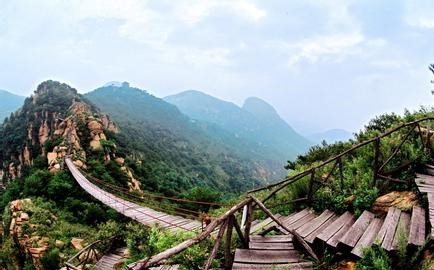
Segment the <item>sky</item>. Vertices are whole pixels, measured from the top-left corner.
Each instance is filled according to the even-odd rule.
[[[128,81],[133,86],[145,89],[156,96],[161,97],[190,89],[198,90],[241,105],[248,96],[257,96],[272,104],[287,122],[301,132],[307,134],[335,128],[357,131],[375,115],[388,112],[402,113],[405,109],[416,110],[422,105],[431,106],[434,100],[431,94],[433,74],[428,70],[428,65],[434,62],[434,6],[430,0],[389,1],[291,0],[154,0],[68,0],[0,0],[0,88],[22,95],[30,95],[40,82],[50,79],[66,82],[83,93],[96,88],[110,81]]]

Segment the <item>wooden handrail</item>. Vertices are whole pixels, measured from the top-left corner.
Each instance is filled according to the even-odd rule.
[[[166,250],[150,258],[144,259],[131,264],[127,266],[128,269],[135,270],[139,270],[158,265],[158,264],[172,256],[181,252],[192,246],[201,242],[205,239],[211,235],[216,228],[224,222],[235,213],[244,207],[252,202],[252,198],[248,197],[241,202],[234,206],[230,209],[224,214],[218,218],[214,220],[206,227],[204,231],[195,237],[187,240],[181,243],[176,246]]]
[[[376,147],[373,167],[374,175],[373,174],[374,184],[376,179],[382,171],[382,170],[398,152],[401,147],[413,131],[418,127],[419,131],[421,130],[420,125],[421,122],[430,121],[434,120],[434,117],[426,117],[417,120],[405,123],[390,129],[387,131],[375,137],[359,143],[337,155],[294,175],[286,177],[284,180],[259,188],[248,191],[247,194],[251,194],[276,187],[273,191],[266,196],[261,202],[264,203],[274,196],[278,192],[287,186],[295,182],[300,180],[309,174],[314,175],[315,170],[322,168],[332,162],[336,162],[332,169],[332,172],[328,173],[327,180],[339,162],[339,172],[341,176],[341,184],[343,184],[342,165],[342,158],[350,154],[361,147],[374,143]],[[411,130],[406,135],[400,144],[396,148],[390,157],[380,167],[378,166],[380,151],[379,147],[381,139],[387,137],[389,135],[409,126],[413,126]],[[312,191],[311,185],[314,177],[311,177],[309,190]],[[422,144],[424,139],[421,136]],[[384,175],[380,178],[384,179]]]
[[[384,133],[378,136],[362,142],[343,152],[335,156],[330,158],[323,162],[295,175],[287,177],[281,181],[262,187],[251,190],[247,192],[249,194],[272,188],[278,186],[294,179],[301,175],[305,175],[309,174],[313,170],[318,169],[338,159],[343,157],[348,154],[366,145],[374,142],[378,139],[384,138],[385,137],[403,128],[420,123],[425,121],[434,120],[434,117],[428,117],[420,119],[414,121],[403,124],[394,128],[390,129]]]

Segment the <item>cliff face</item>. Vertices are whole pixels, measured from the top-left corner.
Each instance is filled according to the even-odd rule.
[[[116,146],[107,142],[106,132],[118,132],[116,126],[107,115],[100,114],[96,108],[85,100],[75,89],[67,85],[52,81],[47,81],[40,84],[32,96],[26,99],[22,108],[15,113],[0,126],[0,182],[3,186],[15,178],[20,177],[24,168],[31,165],[35,162],[46,162],[48,170],[55,172],[62,168],[62,158],[70,152],[76,165],[85,168],[87,151],[104,151],[104,159],[109,160],[116,157],[115,150]]]

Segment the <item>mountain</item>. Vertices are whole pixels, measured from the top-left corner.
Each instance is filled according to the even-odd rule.
[[[353,137],[353,135],[351,132],[341,129],[332,129],[324,132],[312,134],[306,137],[313,141],[317,143],[320,143],[325,140],[325,141],[329,143],[333,143],[339,141],[346,141]]]
[[[273,171],[261,160],[252,160],[235,152],[226,142],[225,136],[229,136],[215,126],[194,121],[180,112],[177,107],[138,88],[131,87],[126,83],[121,84],[111,84],[97,89],[86,94],[85,97],[113,119],[119,127],[121,131],[118,136],[122,142],[118,147],[118,151],[127,151],[131,157],[138,157],[144,161],[136,171],[147,172],[143,180],[149,188],[156,192],[169,193],[177,193],[191,188],[198,185],[204,185],[223,192],[240,192],[264,182],[277,173]],[[278,169],[283,171],[281,163]],[[279,171],[279,176],[283,175]]]
[[[312,143],[293,130],[278,114],[273,107],[261,99],[252,97],[247,99],[241,108],[232,103],[224,101],[198,91],[191,90],[163,98],[167,101],[175,105],[185,114],[191,118],[207,123],[211,123],[219,127],[248,145],[249,149],[253,149],[258,155],[262,155],[266,159],[282,161],[295,158],[299,154],[305,152]]]
[[[25,97],[13,94],[9,92],[4,90],[0,90],[0,124],[7,117],[9,117],[11,113],[16,111],[21,105],[22,107]]]

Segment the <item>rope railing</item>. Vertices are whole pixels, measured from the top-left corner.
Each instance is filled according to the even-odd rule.
[[[160,224],[165,224],[169,227],[179,228],[180,229],[189,231],[194,232],[193,229],[186,228],[179,225],[158,217],[150,213],[145,211],[138,205],[126,201],[121,198],[114,197],[113,195],[101,189],[93,184],[82,175],[69,158],[66,158],[65,161],[69,169],[74,177],[84,189],[88,191],[93,190],[93,192],[88,192],[97,198],[101,196],[108,198],[110,198],[115,202],[123,205],[123,209],[114,209],[125,215],[126,211],[131,208],[134,207],[136,211],[156,221],[160,222]],[[98,200],[102,200],[101,198]]]
[[[428,117],[402,124],[396,127],[392,128],[380,135],[359,143],[337,155],[326,160],[303,171],[287,177],[283,180],[263,187],[254,189],[247,192],[249,194],[253,194],[258,192],[272,189],[271,192],[261,201],[264,203],[277,194],[281,190],[289,185],[294,183],[310,175],[308,197],[308,201],[312,200],[312,197],[315,192],[314,187],[316,180],[316,172],[330,164],[335,162],[327,176],[322,182],[326,182],[337,168],[339,172],[342,184],[343,184],[344,177],[342,172],[343,162],[342,160],[346,157],[349,156],[357,150],[368,145],[374,145],[374,158],[372,166],[373,174],[373,185],[376,185],[377,178],[385,179],[391,181],[403,183],[402,180],[392,178],[385,173],[384,169],[399,152],[404,143],[409,140],[411,136],[414,132],[418,132],[421,141],[424,148],[427,148],[431,143],[431,136],[427,136],[425,143],[422,133],[424,132],[419,124],[434,120],[434,117]],[[382,164],[380,161],[381,151],[380,147],[382,139],[409,126],[410,129],[392,153]],[[405,165],[409,166],[412,164],[407,162]]]
[[[137,195],[133,193],[124,191],[122,189],[108,183],[97,178],[87,175],[87,179],[91,178],[98,184],[103,186],[103,188],[107,188],[111,193],[115,193],[119,195],[124,199],[134,203],[144,204],[151,208],[154,208],[160,210],[165,210],[170,211],[171,207],[172,208],[181,212],[172,211],[172,212],[177,213],[191,217],[196,218],[203,213],[201,212],[192,210],[184,208],[179,207],[171,204],[154,201],[151,202],[153,203],[150,207],[149,203],[144,201],[146,195],[142,196]],[[156,206],[155,203],[168,207],[169,208],[164,208]],[[182,212],[186,212],[190,214],[181,213]]]

